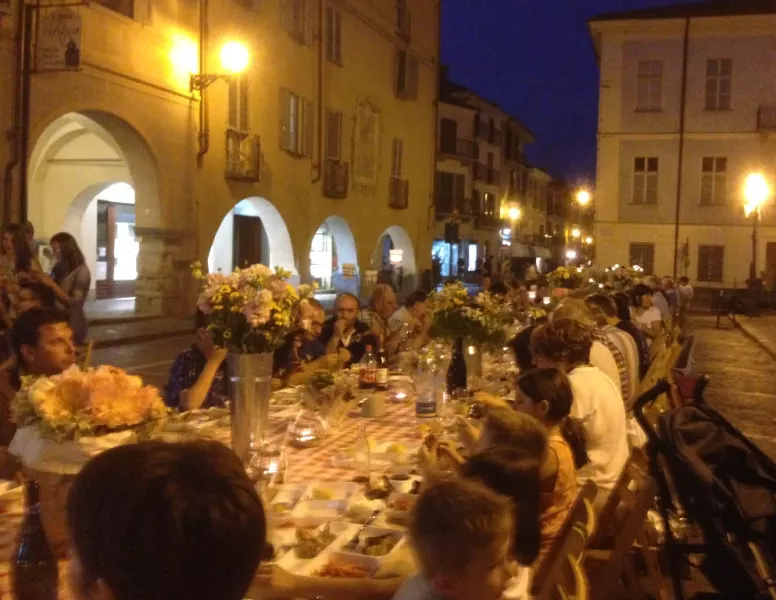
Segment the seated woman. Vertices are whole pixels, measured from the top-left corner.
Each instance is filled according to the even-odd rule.
[[[662,315],[659,309],[652,304],[653,292],[651,288],[643,284],[635,285],[632,295],[632,320],[650,340],[654,340],[659,334],[662,328],[663,322]]]
[[[345,348],[340,348],[335,356],[337,360],[330,360],[329,355],[307,361],[303,352],[307,339],[308,333],[305,329],[299,328],[288,333],[282,346],[275,351],[273,362],[273,384],[274,388],[305,384],[316,371],[335,369],[344,364],[350,359],[350,354]]]
[[[576,321],[566,319],[552,322],[536,329],[532,337],[534,360],[538,368],[559,368],[567,374],[574,395],[569,415],[580,422],[584,432],[589,462],[577,470],[578,486],[589,480],[593,480],[601,492],[596,499],[596,505],[600,508],[621,474],[629,455],[625,409],[619,391],[610,378],[597,368],[590,365],[591,334],[589,328]]]

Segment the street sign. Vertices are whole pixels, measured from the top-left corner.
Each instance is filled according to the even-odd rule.
[[[41,71],[50,71],[73,70],[80,68],[81,58],[81,36],[82,20],[80,15],[73,9],[66,7],[49,9],[41,9],[40,22],[37,42],[36,61],[36,70]]]

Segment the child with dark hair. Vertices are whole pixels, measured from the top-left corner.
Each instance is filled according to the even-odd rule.
[[[67,499],[67,515],[72,553],[70,572],[71,586],[76,599],[125,600],[242,600],[255,576],[265,544],[266,520],[261,501],[237,456],[220,443],[204,441],[172,444],[156,441],[117,447],[105,452],[90,461],[76,477]]]
[[[227,350],[216,345],[209,330],[206,315],[198,310],[195,317],[196,333],[196,340],[189,348],[178,355],[171,368],[165,401],[168,406],[184,411],[202,408],[223,407],[228,395],[228,379],[225,361]]]
[[[542,469],[541,510],[541,533],[540,556],[537,562],[547,554],[561,529],[576,497],[576,477],[575,468],[582,468],[588,461],[583,428],[580,423],[570,417],[573,395],[571,385],[567,377],[559,369],[537,369],[518,377],[515,409],[537,418],[548,429],[548,452]]]

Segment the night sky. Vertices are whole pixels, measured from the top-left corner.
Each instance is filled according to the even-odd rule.
[[[586,20],[594,15],[632,9],[688,3],[688,0],[442,0],[442,63],[448,65],[451,79],[471,88],[518,118],[535,134],[537,141],[527,150],[528,160],[575,185],[595,182],[598,70]]]

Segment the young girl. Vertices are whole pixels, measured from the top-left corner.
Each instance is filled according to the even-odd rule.
[[[530,371],[518,378],[515,402],[515,409],[537,418],[548,430],[548,450],[541,471],[541,526],[539,554],[535,564],[539,565],[548,552],[560,531],[576,497],[576,479],[575,468],[581,468],[588,460],[581,425],[569,417],[573,396],[569,379],[558,369],[550,368]]]

